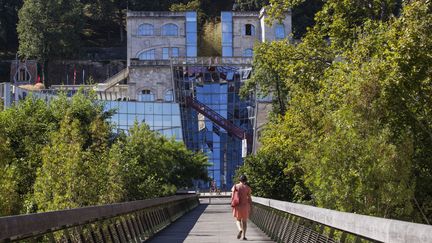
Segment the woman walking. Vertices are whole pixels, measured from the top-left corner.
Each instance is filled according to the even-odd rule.
[[[247,178],[245,175],[241,175],[239,179],[239,183],[233,186],[232,190],[231,188],[232,194],[231,199],[232,203],[231,204],[233,208],[233,215],[236,219],[236,224],[238,228],[239,232],[237,236],[237,240],[238,239],[242,238],[243,240],[247,240],[246,235],[247,225],[247,221],[249,217],[252,202],[251,193],[251,188],[247,184]],[[237,201],[238,198],[238,203]]]

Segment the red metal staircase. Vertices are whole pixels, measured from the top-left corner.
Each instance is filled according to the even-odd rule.
[[[186,105],[193,108],[194,109],[218,125],[223,128],[229,133],[242,140],[243,139],[247,139],[247,141],[248,145],[252,145],[252,135],[248,133],[247,132],[247,131],[237,126],[228,120],[223,117],[211,108],[200,102],[197,99],[187,95],[186,100]]]

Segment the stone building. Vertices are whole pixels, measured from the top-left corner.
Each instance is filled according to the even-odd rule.
[[[222,57],[253,57],[253,47],[258,42],[262,42],[278,40],[282,40],[288,38],[292,31],[292,27],[291,12],[287,13],[285,18],[280,21],[274,20],[272,24],[270,25],[265,22],[268,17],[265,7],[259,12],[221,12],[222,30]]]
[[[129,70],[129,78],[128,82],[129,90],[129,98],[141,101],[172,101],[173,87],[173,78],[171,64],[171,58],[184,57],[188,57],[192,58],[197,57],[197,16],[195,12],[137,12],[129,11],[127,15],[127,62]]]

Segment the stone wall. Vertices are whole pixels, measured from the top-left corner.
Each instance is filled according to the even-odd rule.
[[[233,56],[237,57],[244,56],[244,50],[249,49],[253,49],[255,43],[260,42],[261,32],[260,22],[258,17],[260,13],[256,12],[233,12]],[[254,35],[249,36],[245,34],[245,30],[247,24],[253,25],[255,29]]]
[[[165,94],[168,90],[173,90],[172,79],[172,72],[170,66],[133,66],[130,67],[129,80],[129,92],[128,96],[132,99],[136,99],[138,93],[144,90],[150,90],[155,96],[155,100],[164,100]]]
[[[279,21],[273,21],[271,26],[266,23],[265,23],[268,16],[265,8],[263,8],[260,12],[260,24],[262,29],[261,34],[261,41],[264,42],[268,42],[276,40],[275,33],[275,24],[279,23]],[[291,33],[292,33],[292,15],[291,11],[287,13],[286,12],[286,17],[281,22],[281,24],[283,24],[285,28],[285,34],[286,38],[289,38]]]

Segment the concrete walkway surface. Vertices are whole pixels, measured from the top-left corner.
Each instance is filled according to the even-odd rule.
[[[236,238],[238,231],[232,214],[230,205],[226,203],[214,204],[205,204],[205,199],[203,204],[200,205],[192,211],[187,214],[162,231],[155,235],[155,237],[149,240],[150,243],[178,243],[182,242],[191,243],[229,243],[252,242],[274,242],[250,221],[248,222],[248,226],[246,234],[247,241],[239,240]]]

